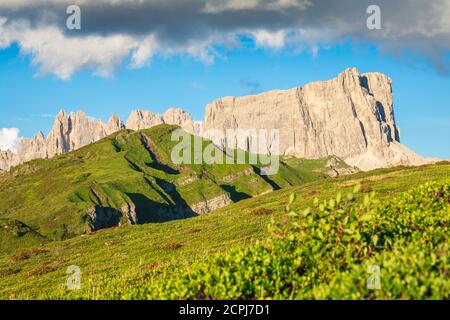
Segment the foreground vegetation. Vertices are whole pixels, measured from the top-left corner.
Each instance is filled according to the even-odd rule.
[[[273,221],[269,228],[269,238],[248,248],[237,248],[225,254],[218,254],[204,262],[193,264],[184,270],[167,271],[161,275],[157,273],[130,284],[108,280],[96,284],[98,292],[94,297],[89,287],[82,293],[77,293],[74,297],[115,299],[119,298],[132,299],[365,299],[369,298],[398,299],[450,299],[449,269],[450,265],[448,237],[450,224],[450,183],[418,186],[386,203],[379,202],[374,193],[366,194],[362,201],[355,201],[355,193],[359,192],[359,186],[351,193],[344,195],[340,193],[334,198],[327,201],[315,200],[314,207],[299,211],[292,210],[294,195],[290,197],[285,216],[281,222]],[[56,297],[67,298],[67,293],[58,293]],[[379,270],[379,285],[375,273]]]
[[[449,257],[450,197],[450,184],[427,184],[400,195],[386,204],[381,204],[373,193],[366,195],[361,203],[355,203],[353,192],[344,196],[340,193],[333,199],[321,202],[316,200],[314,208],[296,212],[290,209],[295,197],[291,196],[284,221],[270,226],[271,235],[269,239],[250,248],[234,250],[224,255],[218,255],[204,263],[197,264],[175,276],[170,274],[155,282],[144,283],[119,294],[128,298],[187,299],[351,299],[382,298],[405,299],[450,299]],[[380,285],[375,278],[367,287],[368,272],[376,272],[380,269]],[[110,294],[108,289],[106,297]]]
[[[59,242],[44,243],[37,247],[3,255],[0,259],[0,285],[2,298],[62,298],[113,299],[217,298],[449,298],[448,266],[448,237],[450,164],[443,163],[425,167],[384,169],[333,179],[321,180],[307,183],[236,203],[207,215],[184,220],[153,224],[115,228]],[[80,291],[65,291],[66,270],[69,265],[78,265],[82,271],[82,286]],[[369,266],[379,266],[381,271],[381,290],[368,290],[366,286]],[[402,193],[428,181],[437,182]],[[285,206],[291,193],[298,195],[291,199],[287,213]],[[358,193],[353,192],[356,185],[361,186]],[[370,195],[375,190],[378,196]]]

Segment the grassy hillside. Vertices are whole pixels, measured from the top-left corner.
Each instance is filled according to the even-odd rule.
[[[162,125],[153,128],[136,132],[124,130],[98,142],[73,152],[55,157],[49,160],[36,160],[19,166],[6,173],[0,175],[0,218],[11,219],[27,225],[33,231],[49,240],[67,239],[90,231],[127,224],[157,223],[181,218],[185,218],[208,212],[216,206],[238,201],[276,189],[299,184],[306,181],[327,177],[327,159],[317,160],[283,159],[279,174],[269,177],[259,175],[262,166],[258,164],[210,165],[204,164],[178,165],[171,162],[171,151],[178,142],[171,141],[171,133],[178,127]],[[40,241],[33,237],[12,236],[9,244],[6,235],[1,238],[2,252],[10,251],[14,243],[20,240],[25,245],[28,241],[31,246]],[[193,144],[200,138],[191,136]],[[204,141],[202,145],[207,146],[210,142]],[[338,165],[345,169],[346,165],[342,163]],[[196,155],[192,151],[192,159]]]
[[[174,275],[168,274],[158,277],[154,281],[143,279],[136,285],[102,293],[102,297],[124,297],[134,299],[349,299],[381,298],[386,299],[450,299],[450,280],[448,276],[450,264],[450,242],[448,238],[450,230],[450,183],[428,183],[396,196],[386,201],[380,201],[373,193],[365,195],[363,201],[354,201],[360,186],[345,194],[339,193],[333,198],[323,201],[316,200],[314,206],[300,211],[291,208],[296,197],[292,195],[286,208],[286,218],[270,224],[270,238],[249,248],[239,248],[222,255],[217,255],[203,262],[198,262]],[[85,297],[91,297],[85,290]]]
[[[6,254],[13,253],[28,247],[35,247],[48,242],[48,239],[43,236],[28,226],[21,222],[16,220],[10,219],[6,219],[0,218],[0,243],[2,244],[1,249],[1,254]]]
[[[361,185],[361,191],[355,197],[356,204],[372,191],[376,191],[382,204],[401,192],[407,191],[412,187],[430,181],[441,183],[450,182],[450,165],[445,163],[413,168],[397,168],[383,169],[332,179],[322,179],[283,189],[261,196],[243,200],[207,215],[155,224],[148,224],[107,229],[67,240],[47,243],[40,246],[12,253],[3,253],[0,259],[0,285],[2,298],[28,298],[56,296],[60,298],[82,297],[87,298],[150,298],[158,296],[148,294],[147,289],[168,277],[184,279],[186,270],[203,270],[196,264],[203,260],[212,269],[215,262],[208,262],[214,254],[241,248],[255,248],[255,240],[263,241],[272,236],[267,227],[273,218],[276,222],[283,220],[287,200],[292,193],[298,195],[291,205],[291,210],[301,212],[307,207],[314,206],[314,198],[322,200],[335,197],[339,192],[344,195],[352,191],[355,185]],[[76,265],[82,269],[82,290],[75,292],[64,292],[67,266]],[[388,259],[382,256],[387,254],[379,251],[379,256],[368,256],[368,259]],[[347,279],[354,277],[354,273],[344,274],[340,276]],[[392,269],[396,267],[395,258],[391,257]],[[440,207],[441,214],[448,215],[448,211],[442,211],[447,207]],[[448,268],[448,262],[443,263],[438,268]],[[420,249],[415,255],[425,254],[424,249]],[[358,273],[365,273],[362,264]],[[406,252],[398,256],[411,257]],[[383,214],[388,217],[395,213]],[[390,250],[402,250],[399,241],[400,248]],[[190,288],[187,282],[186,291]],[[175,292],[174,297],[181,293]]]

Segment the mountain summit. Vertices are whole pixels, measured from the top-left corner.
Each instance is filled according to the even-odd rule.
[[[219,143],[225,129],[278,129],[280,134],[279,154],[302,158],[316,159],[331,155],[338,156],[351,165],[364,170],[397,165],[418,165],[428,162],[400,144],[400,130],[395,121],[392,94],[392,80],[384,74],[378,73],[360,74],[356,68],[348,68],[334,79],[310,83],[301,88],[295,88],[287,90],[276,90],[256,95],[243,97],[226,97],[217,100],[207,106],[203,126],[205,134],[210,128],[213,134],[206,134],[207,138]],[[246,149],[247,140],[241,138],[237,144],[233,141],[227,141],[228,147]]]
[[[349,164],[365,170],[398,165],[419,165],[432,161],[421,157],[400,144],[400,130],[395,121],[392,94],[392,80],[384,74],[378,73],[360,74],[356,68],[348,68],[334,79],[310,83],[304,86],[286,90],[276,90],[246,97],[227,97],[216,100],[206,107],[205,118],[203,122],[195,122],[190,115],[181,109],[171,108],[163,115],[158,115],[148,111],[136,110],[131,113],[126,125],[116,116],[112,116],[107,123],[91,119],[82,112],[67,114],[62,110],[58,115],[51,131],[46,139],[41,132],[34,139],[23,139],[18,152],[0,151],[0,170],[8,170],[13,166],[37,158],[50,158],[55,155],[72,151],[101,139],[124,128],[135,130],[145,129],[161,124],[178,125],[189,133],[204,136],[219,145],[251,151],[250,136],[241,137],[240,141],[224,141],[223,137],[228,129],[254,129],[279,130],[280,137],[279,154],[309,159],[318,159],[333,155],[341,158]]]

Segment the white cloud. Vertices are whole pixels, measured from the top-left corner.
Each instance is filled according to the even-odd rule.
[[[104,36],[94,35],[74,37],[65,35],[61,30],[54,26],[40,26],[33,29],[27,21],[21,20],[8,23],[6,18],[0,16],[0,48],[8,47],[13,43],[18,43],[22,53],[32,55],[32,64],[38,67],[38,75],[54,74],[64,80],[70,79],[73,74],[81,70],[91,70],[97,75],[104,77],[110,77],[114,71],[126,58],[130,56],[130,67],[135,68],[140,68],[146,65],[156,53],[167,55],[180,54],[184,53],[197,58],[206,63],[213,63],[214,57],[209,53],[212,40],[190,41],[183,46],[164,46],[160,45],[153,34],[144,37],[131,35],[117,34]]]
[[[16,41],[20,46],[22,53],[27,54],[31,54],[33,64],[39,66],[39,74],[42,75],[52,73],[63,79],[68,79],[77,71],[87,69],[93,70],[95,74],[105,77],[109,77],[118,64],[134,49],[138,47],[136,40],[128,36],[120,35],[114,35],[106,37],[97,36],[77,37],[68,37],[64,35],[62,31],[55,27],[51,26],[47,27],[31,28],[28,23],[21,21],[6,25],[2,25],[0,20],[0,45],[6,46]]]
[[[285,39],[287,34],[287,30],[281,30],[273,32],[262,29],[258,29],[260,30],[253,31],[252,34],[254,38],[256,45],[260,47],[266,47],[274,49],[279,49],[285,46]]]
[[[0,128],[0,150],[4,151],[9,150],[16,152],[20,144],[19,129],[15,128]]]
[[[134,50],[132,54],[132,59],[131,66],[134,68],[140,68],[144,66],[152,57],[157,49],[157,43],[154,35],[150,35],[143,40]]]

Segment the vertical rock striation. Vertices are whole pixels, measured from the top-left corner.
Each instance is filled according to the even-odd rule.
[[[90,118],[83,112],[72,113],[68,114],[62,110],[57,115],[52,128],[46,139],[41,131],[36,137],[30,139],[26,138],[22,140],[20,146],[16,154],[10,151],[0,151],[0,170],[8,170],[12,167],[17,165],[34,159],[41,158],[47,159],[57,155],[75,150],[104,138],[115,132],[126,128],[134,130],[146,129],[161,124],[165,124],[178,125],[186,131],[190,133],[195,134],[200,132],[200,127],[198,123],[194,122],[191,116],[184,111],[178,108],[169,108],[164,115],[158,115],[151,112],[139,110],[132,111],[127,122],[126,127],[118,116],[113,115],[107,123]]]
[[[177,108],[170,108],[162,115],[158,115],[148,111],[138,110],[132,111],[128,119],[127,124],[127,129],[138,130],[149,128],[161,124],[177,125],[189,133],[194,134],[199,131],[198,126],[193,120],[193,118],[186,112],[181,109]]]
[[[227,129],[240,129],[244,132],[249,129],[275,129],[279,131],[279,154],[311,159],[334,155],[343,159],[349,164],[364,170],[387,166],[403,164],[407,165],[424,163],[428,160],[421,158],[400,144],[400,134],[394,118],[392,95],[392,80],[381,73],[360,74],[357,69],[349,68],[332,80],[314,82],[306,85],[302,88],[295,88],[288,90],[277,90],[246,97],[227,97],[214,101],[206,107],[205,118],[203,125],[203,135],[220,145],[252,151],[250,146],[255,146],[250,135],[236,139],[223,139]],[[272,143],[271,136],[267,134],[268,146]]]
[[[125,128],[118,116],[112,116],[106,124],[100,120],[95,120],[88,117],[82,112],[74,113],[67,115],[64,111],[60,111],[47,138],[40,131],[34,138],[28,139],[29,138],[22,139],[21,144],[17,152],[5,151],[0,151],[0,169],[4,170],[8,170],[13,166],[38,158],[50,158],[56,155],[72,151],[99,140],[106,137],[111,134]]]

